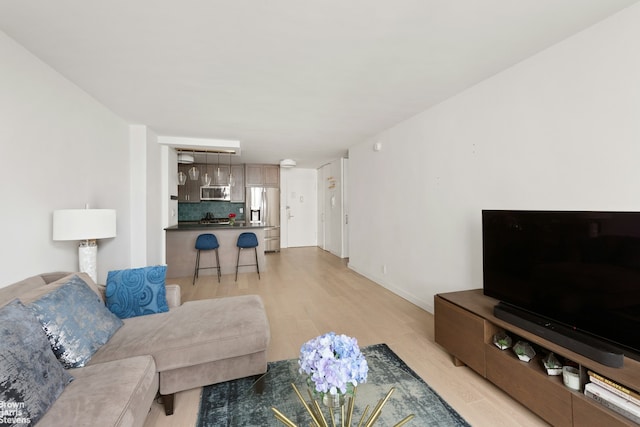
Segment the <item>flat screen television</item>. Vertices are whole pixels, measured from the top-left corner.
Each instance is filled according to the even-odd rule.
[[[483,286],[484,294],[500,300],[494,311],[496,316],[609,366],[622,367],[623,355],[640,360],[640,212],[549,211],[499,210],[482,210],[483,266]]]

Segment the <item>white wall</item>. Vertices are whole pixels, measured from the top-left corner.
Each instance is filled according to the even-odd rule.
[[[640,83],[640,5],[635,5],[585,31],[382,133],[350,149],[350,267],[432,312],[434,293],[482,287],[481,209],[640,210]],[[383,143],[381,152],[373,152],[374,141]]]
[[[161,174],[163,197],[161,201],[163,215],[162,216],[162,228],[178,224],[178,181],[177,177],[178,173],[177,153],[174,149],[167,146],[161,146],[160,150],[161,156]],[[166,263],[166,255],[165,251],[166,237],[166,233],[162,230],[161,241],[162,254],[161,263]]]
[[[131,183],[131,209],[130,220],[132,225],[131,242],[131,258],[130,265],[121,268],[156,265],[165,263],[165,243],[164,228],[170,224],[167,215],[170,203],[168,203],[170,189],[169,168],[168,162],[172,159],[169,153],[169,147],[160,145],[156,134],[145,125],[130,125]],[[174,157],[176,172],[172,176],[177,176],[177,157]]]
[[[140,267],[146,265],[147,259],[147,229],[145,225],[147,214],[147,181],[148,169],[146,160],[147,154],[147,136],[148,130],[146,126],[142,125],[131,125],[129,129],[130,134],[129,138],[130,142],[130,155],[131,161],[130,166],[131,188],[131,208],[129,220],[131,224],[131,235],[130,239],[131,255],[131,262],[134,267]]]
[[[128,219],[130,208],[128,124],[5,35],[0,31],[0,143],[1,150],[0,187],[2,198],[0,216],[0,287],[31,275],[54,270],[78,270],[77,242],[52,242],[52,213],[54,209],[83,208],[87,202],[91,208],[109,208],[117,210],[117,238],[99,240],[98,263],[98,279],[103,281],[109,270],[129,265],[131,224]]]
[[[158,145],[158,136],[152,131],[148,129],[146,143],[147,152],[146,161],[147,168],[146,185],[146,203],[147,257],[146,261],[142,266],[163,264],[165,262],[164,229],[168,224],[165,223],[165,214],[166,210],[163,202],[166,198],[167,189],[163,186],[166,185],[167,170],[163,167],[162,158],[162,150],[168,150],[169,147]],[[176,163],[176,172],[173,176],[177,176],[177,160]]]

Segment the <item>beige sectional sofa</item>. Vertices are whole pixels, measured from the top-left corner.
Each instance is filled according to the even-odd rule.
[[[170,311],[125,319],[124,323],[92,357],[86,366],[69,370],[74,379],[64,390],[44,416],[38,421],[38,426],[60,425],[121,426],[142,426],[155,397],[161,394],[167,416],[173,413],[173,397],[176,392],[228,380],[264,373],[267,368],[267,349],[270,338],[269,326],[262,300],[255,295],[193,301],[181,304],[179,285],[166,285],[167,299]],[[0,307],[17,297],[26,304],[66,282],[69,273],[51,273],[32,277],[0,289]],[[104,289],[94,283],[87,274],[75,273],[83,280],[104,300]]]

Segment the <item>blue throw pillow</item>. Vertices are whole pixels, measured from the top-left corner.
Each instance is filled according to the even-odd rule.
[[[113,334],[123,325],[122,321],[111,313],[105,306],[97,294],[78,276],[73,276],[67,283],[34,301],[29,305],[34,311],[44,330],[49,340],[54,353],[66,369],[85,366],[95,352],[110,339]]]
[[[1,411],[0,425],[6,422],[10,425],[34,425],[46,412],[73,378],[63,367],[56,358],[40,323],[30,309],[26,307],[18,300],[14,300],[0,309],[0,401],[3,405]],[[30,423],[20,422],[28,418]]]
[[[166,272],[166,266],[161,265],[156,266],[113,271],[108,272],[106,287],[106,303],[108,308],[121,319],[169,311],[166,296],[165,282]]]

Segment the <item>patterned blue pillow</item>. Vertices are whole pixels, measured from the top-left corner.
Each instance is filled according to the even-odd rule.
[[[122,321],[111,313],[105,306],[97,294],[78,276],[73,276],[67,283],[34,301],[29,305],[34,311],[48,338],[55,355],[66,368],[82,367],[88,362],[93,354],[110,339],[113,334],[123,325]]]
[[[165,282],[166,272],[166,265],[155,266],[115,271],[108,272],[106,287],[106,303],[108,308],[121,319],[169,311],[166,296]]]
[[[73,380],[72,376],[64,370],[52,351],[48,340],[33,312],[18,300],[14,300],[0,309],[0,401],[5,405],[0,410],[3,414],[0,424],[8,418],[29,418],[32,425],[38,422],[62,392],[67,384]],[[18,420],[14,425],[21,425]]]

